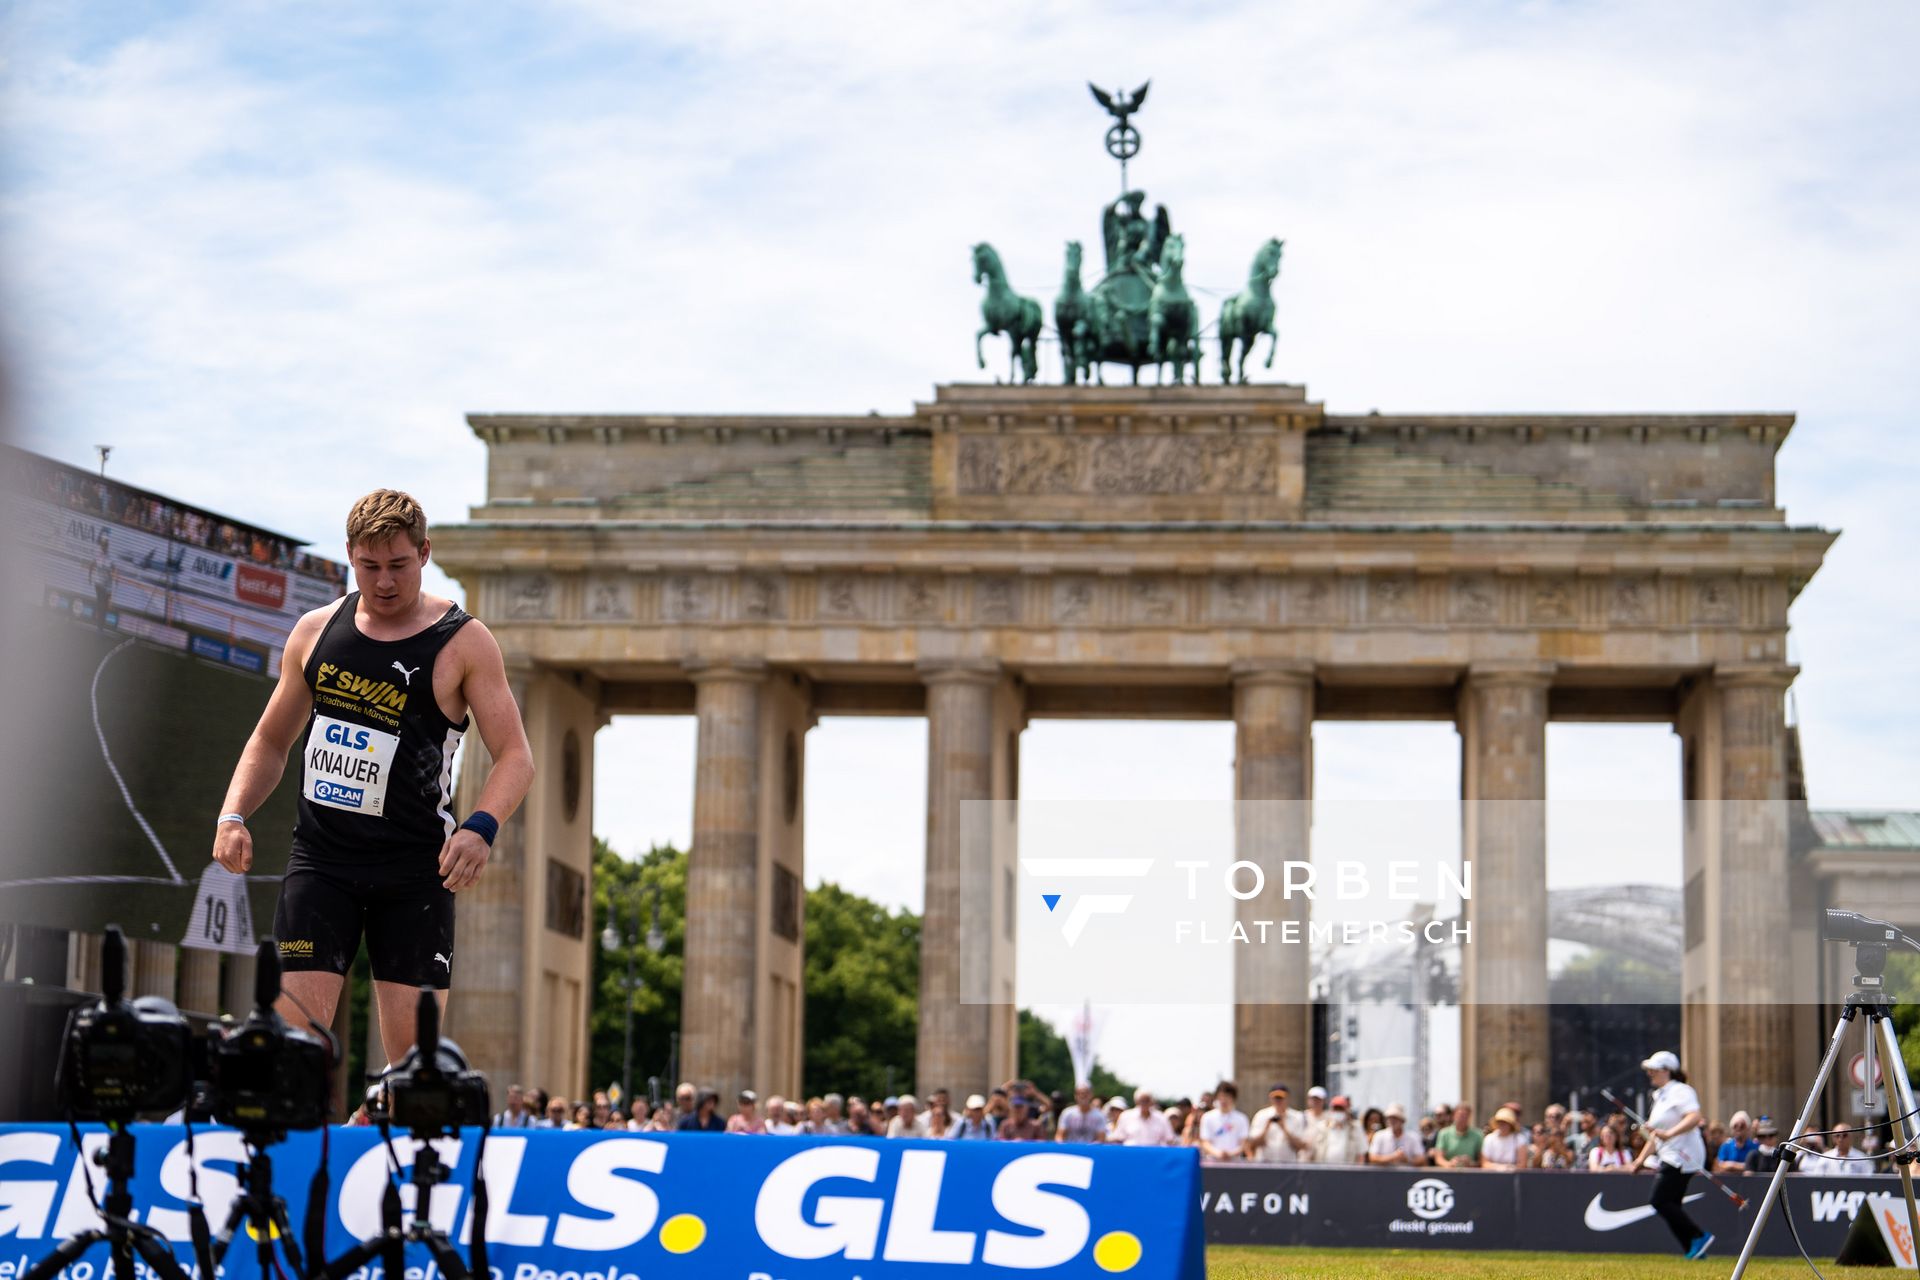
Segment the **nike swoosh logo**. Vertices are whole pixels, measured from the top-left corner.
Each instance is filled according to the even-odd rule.
[[[1656,1212],[1652,1206],[1643,1206],[1627,1210],[1608,1210],[1602,1206],[1602,1196],[1597,1193],[1585,1210],[1584,1223],[1590,1230],[1601,1232],[1616,1230],[1653,1217]],[[1705,1192],[1685,1196],[1682,1203],[1689,1203],[1704,1198]]]

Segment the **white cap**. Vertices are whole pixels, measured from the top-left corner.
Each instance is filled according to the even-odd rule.
[[[981,1095],[976,1093],[968,1096],[965,1105],[966,1109],[984,1108],[986,1105],[986,1099]]]
[[[1655,1053],[1641,1063],[1642,1069],[1651,1070],[1659,1069],[1671,1072],[1679,1069],[1680,1062],[1677,1056],[1672,1051],[1663,1050]]]
[[[1118,1094],[1109,1099],[1106,1105],[1107,1109],[1118,1109],[1123,1110],[1127,1109],[1127,1104],[1125,1099]]]
[[[1316,1098],[1324,1100],[1328,1098],[1328,1092],[1324,1087],[1316,1085],[1310,1088],[1307,1092],[1308,1098]]]

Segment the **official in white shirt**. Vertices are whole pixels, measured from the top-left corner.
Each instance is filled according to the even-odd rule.
[[[1705,1167],[1706,1152],[1701,1130],[1704,1122],[1697,1093],[1685,1080],[1676,1054],[1662,1050],[1650,1056],[1642,1065],[1655,1092],[1648,1114],[1648,1142],[1641,1155],[1641,1164],[1654,1157],[1658,1167],[1650,1204],[1670,1228],[1688,1259],[1700,1259],[1714,1241],[1713,1235],[1700,1229],[1683,1207],[1689,1179]]]

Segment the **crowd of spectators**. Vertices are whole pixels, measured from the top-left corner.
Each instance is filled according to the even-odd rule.
[[[345,566],[302,551],[298,544],[90,476],[84,472],[15,451],[11,461],[25,479],[27,493],[43,501],[229,557],[278,569],[295,571],[336,584],[345,583]]]
[[[1555,1102],[1529,1125],[1516,1102],[1501,1103],[1483,1126],[1470,1103],[1440,1104],[1414,1121],[1400,1104],[1367,1108],[1357,1115],[1349,1098],[1312,1086],[1298,1109],[1288,1084],[1274,1083],[1264,1106],[1248,1115],[1233,1081],[1162,1106],[1147,1089],[1101,1101],[1083,1084],[1071,1096],[1045,1094],[1026,1081],[1010,1081],[986,1094],[971,1094],[957,1110],[944,1088],[922,1100],[911,1094],[874,1099],[831,1093],[803,1101],[742,1091],[727,1109],[715,1091],[684,1084],[655,1107],[642,1097],[620,1106],[606,1091],[575,1101],[512,1084],[495,1127],[789,1135],[806,1134],[1197,1147],[1204,1161],[1516,1171],[1577,1169],[1598,1172],[1651,1172],[1653,1152],[1643,1129],[1622,1112],[1575,1111]],[[1807,1150],[1787,1152],[1773,1120],[1741,1112],[1704,1128],[1710,1168],[1716,1173],[1770,1172],[1791,1156],[1794,1171],[1832,1175],[1875,1172],[1881,1141],[1873,1128],[1841,1129],[1797,1143]]]

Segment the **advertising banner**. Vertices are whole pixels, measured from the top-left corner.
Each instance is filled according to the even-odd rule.
[[[1007,1143],[521,1130],[496,1132],[485,1143],[489,1261],[494,1280],[627,1280],[663,1276],[930,1280],[966,1276],[1202,1280],[1199,1163],[1193,1151]],[[70,1136],[61,1126],[0,1126],[0,1273],[16,1276],[65,1237],[98,1225]],[[246,1156],[238,1133],[198,1129],[191,1159],[182,1127],[138,1125],[133,1193],[137,1218],[167,1236],[183,1266],[192,1267],[187,1207],[193,1170],[214,1232],[224,1224]],[[333,1258],[381,1230],[380,1202],[389,1178],[389,1155],[374,1128],[332,1129],[326,1251]],[[432,1193],[430,1220],[464,1247],[474,1225],[471,1190],[479,1133],[434,1144],[454,1175]],[[303,1132],[271,1148],[276,1193],[287,1199],[298,1235],[321,1135]],[[250,1280],[259,1272],[252,1245],[242,1237],[223,1262],[227,1280]],[[104,1246],[67,1269],[64,1280],[103,1280]],[[432,1275],[424,1247],[408,1253],[410,1280]],[[418,1144],[396,1135],[394,1153],[409,1167]],[[106,1133],[92,1126],[82,1132],[89,1153],[105,1145]],[[386,1280],[377,1261],[358,1273],[360,1280]],[[401,1195],[410,1212],[416,1194],[408,1183]]]
[[[1526,1172],[1211,1165],[1203,1168],[1202,1213],[1207,1243],[1574,1252],[1678,1253],[1677,1241],[1649,1205],[1652,1176],[1555,1171]],[[1789,1213],[1813,1256],[1833,1258],[1868,1194],[1898,1189],[1894,1176],[1825,1177],[1791,1174],[1758,1246],[1761,1255],[1797,1255],[1784,1217]],[[1714,1253],[1737,1254],[1765,1192],[1767,1178],[1753,1174],[1726,1179],[1750,1202],[1745,1212],[1700,1177],[1690,1184],[1686,1208],[1697,1224],[1717,1237]]]
[[[105,607],[108,626],[255,673],[277,670],[278,650],[301,613],[337,598],[344,590],[345,566],[306,554],[290,540],[18,450],[4,450],[0,455],[7,476],[9,533],[31,563],[30,580],[43,603],[90,622]]]

